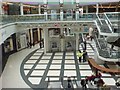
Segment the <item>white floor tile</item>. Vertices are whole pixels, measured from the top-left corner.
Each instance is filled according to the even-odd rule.
[[[91,76],[93,74],[91,70],[80,70],[81,77],[82,76]]]
[[[66,63],[74,64],[76,62],[73,60],[65,60],[65,64]]]
[[[65,77],[64,76],[64,80],[67,80],[69,78]],[[72,78],[71,76],[71,80],[74,80],[73,76]],[[77,77],[75,77],[75,80],[77,80]]]
[[[60,74],[60,70],[49,70],[47,76],[59,76]]]
[[[41,61],[39,63],[43,64],[41,63],[46,63],[46,64],[50,61],[48,60],[39,60]]]
[[[30,59],[36,59],[36,60],[40,58],[40,56],[31,56]]]
[[[74,59],[74,56],[65,56],[65,59]]]
[[[30,64],[31,65],[25,64],[24,67],[24,69],[30,69],[34,66]]]
[[[89,52],[92,53],[90,52],[94,53],[94,51],[92,50],[85,50],[89,53]]]
[[[115,85],[116,82],[115,81],[113,78],[102,78],[106,85]]]
[[[72,52],[67,52],[66,55],[74,55],[74,53]]]
[[[53,59],[62,59],[64,57],[62,56],[54,56]]]
[[[79,65],[79,69],[91,69],[89,65]]]
[[[50,69],[61,69],[61,65],[52,65],[51,64]]]
[[[64,70],[64,76],[76,76],[76,70]]]
[[[42,59],[50,59],[52,57],[50,56],[43,56]]]
[[[52,81],[58,81],[59,79],[59,77],[49,77],[49,80]],[[48,78],[46,78],[45,81],[48,81]]]
[[[65,65],[65,67],[63,68],[68,69],[76,69],[75,65]]]
[[[63,56],[63,53],[55,53],[55,55],[58,55]]]
[[[47,53],[43,55],[48,56],[46,55],[50,56],[54,53]]]
[[[53,60],[52,63],[60,63],[61,65],[62,60]]]
[[[29,70],[24,70],[25,75],[27,75],[29,72]]]
[[[43,75],[45,71],[46,70],[34,70],[31,74],[31,76],[43,76]]]
[[[110,74],[102,73],[101,72],[102,76],[112,76]]]
[[[46,69],[47,65],[38,65],[34,68],[37,69]]]
[[[41,77],[29,77],[28,80],[33,84],[39,84],[41,80]]]
[[[88,53],[88,55],[94,56],[94,53]]]
[[[42,53],[35,53],[32,55],[37,55],[41,56]]]
[[[32,64],[36,63],[37,60],[29,60],[25,63],[34,63]]]

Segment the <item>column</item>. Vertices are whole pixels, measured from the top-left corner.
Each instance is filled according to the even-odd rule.
[[[88,13],[88,6],[86,6],[86,13]]]
[[[79,50],[79,33],[76,33],[76,50]]]
[[[23,3],[20,3],[20,15],[24,15],[23,10]]]
[[[63,3],[63,0],[58,1],[61,3]]]
[[[40,41],[40,30],[38,26],[37,30],[38,32],[38,41]]]
[[[38,8],[38,13],[41,14],[41,5],[39,3]]]
[[[49,42],[48,37],[48,28],[43,28],[44,34],[44,54],[46,54],[48,50],[49,44],[48,40]]]
[[[79,0],[76,0],[76,3],[79,3]]]
[[[33,31],[31,27],[30,30],[30,34],[31,40],[31,44],[33,44]]]
[[[63,10],[60,10],[60,20],[63,21]]]
[[[76,20],[80,19],[79,18],[79,11],[77,9],[76,14]]]
[[[96,4],[96,12],[98,15],[99,11],[99,4]]]
[[[76,3],[76,20],[80,19],[79,18],[79,3]]]

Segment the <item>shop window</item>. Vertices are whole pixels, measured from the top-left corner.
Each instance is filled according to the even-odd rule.
[[[13,50],[13,42],[11,38],[7,39],[4,43],[4,47],[5,53],[9,52]]]

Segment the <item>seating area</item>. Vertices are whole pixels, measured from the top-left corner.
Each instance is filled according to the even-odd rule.
[[[94,59],[90,58],[89,57],[88,62],[92,69],[93,68],[95,70],[100,71],[104,73],[117,74],[119,75],[120,73],[120,69],[111,69],[100,66],[96,63]]]

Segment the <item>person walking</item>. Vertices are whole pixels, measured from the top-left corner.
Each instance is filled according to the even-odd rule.
[[[93,36],[93,29],[90,25],[89,32],[90,39],[92,42]]]
[[[86,50],[83,50],[83,62],[86,62],[87,60],[87,54]]]
[[[79,62],[81,62],[81,57],[82,59],[83,54],[80,49],[77,53],[77,55],[79,58]]]
[[[86,90],[87,86],[86,88],[86,81],[87,80],[83,79],[82,78],[81,83],[82,88]]]
[[[71,88],[71,77],[69,77],[67,78],[68,84],[68,88]]]
[[[83,42],[84,44],[83,50],[86,50],[87,49],[86,44],[87,46],[87,42],[85,41]]]

